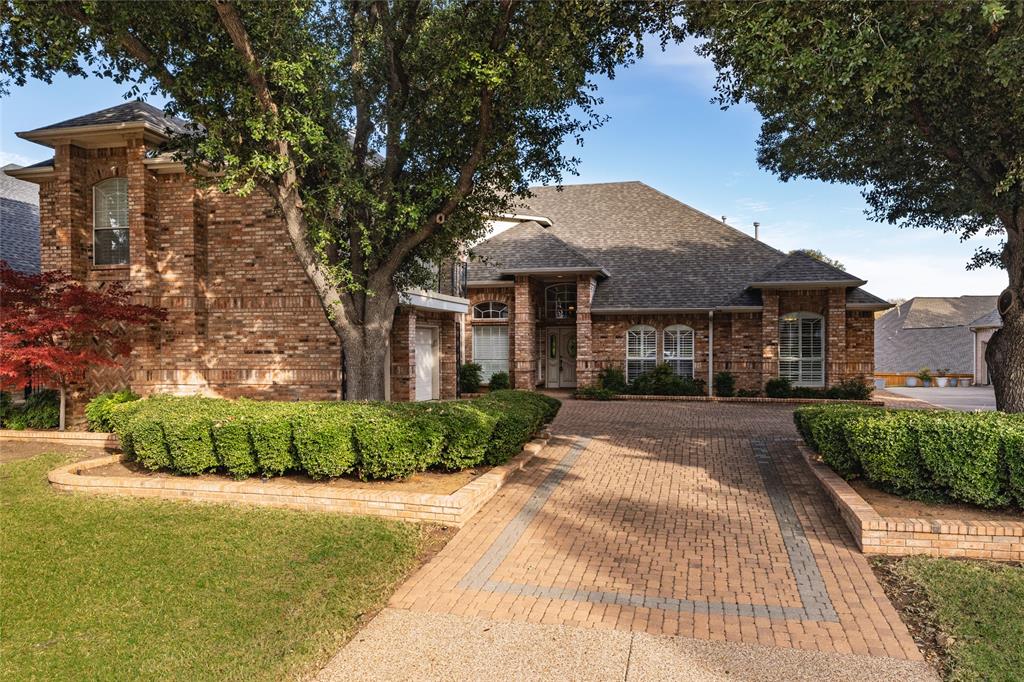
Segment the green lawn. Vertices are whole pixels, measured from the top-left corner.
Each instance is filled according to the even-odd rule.
[[[1024,677],[1024,567],[990,563],[914,557],[899,562],[895,568],[896,573],[916,583],[925,593],[934,610],[934,616],[941,631],[953,638],[948,650],[950,667],[949,680],[1017,681]]]
[[[431,540],[431,533],[419,527],[367,518],[211,505],[73,496],[52,492],[45,480],[46,472],[64,461],[60,455],[44,455],[0,466],[0,677],[7,679],[171,679],[180,680],[279,679],[300,676],[324,662],[355,630],[360,615],[380,607]]]

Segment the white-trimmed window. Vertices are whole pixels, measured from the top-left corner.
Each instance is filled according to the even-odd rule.
[[[127,182],[126,178],[112,178],[96,184],[93,188],[93,261],[95,265],[128,265],[130,256],[129,245]]]
[[[824,386],[824,321],[821,315],[811,313],[801,312],[781,316],[779,324],[779,372],[781,377],[789,379],[794,385],[816,387]]]
[[[508,304],[494,301],[487,301],[475,305],[473,309],[473,319],[482,320],[507,320],[509,316]]]
[[[508,325],[488,325],[472,326],[472,353],[473,361],[481,366],[483,383],[489,383],[491,376],[496,372],[509,372],[509,348]]]
[[[643,373],[654,369],[657,358],[657,332],[652,326],[638,325],[631,328],[627,331],[626,344],[627,348],[626,367],[626,380],[631,382]]]
[[[671,366],[675,374],[681,377],[693,378],[694,372],[694,329],[684,325],[672,325],[664,329],[663,336],[663,360]]]
[[[545,313],[546,319],[571,319],[576,317],[577,293],[577,284],[562,283],[548,286],[545,290]]]

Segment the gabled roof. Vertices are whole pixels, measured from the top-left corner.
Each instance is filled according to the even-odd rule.
[[[969,326],[970,329],[999,328],[1002,327],[1002,319],[998,309],[994,309],[987,314],[971,322]]]
[[[18,135],[28,136],[46,131],[90,126],[131,123],[144,123],[152,126],[159,131],[164,131],[174,134],[181,134],[189,131],[188,123],[182,119],[167,115],[160,109],[142,101],[135,101],[125,103],[32,130]]]
[[[603,269],[534,221],[526,221],[487,240],[484,253],[470,262],[468,270],[468,281],[473,282],[498,281],[514,273],[569,272],[606,274]]]
[[[860,286],[866,282],[838,268],[823,262],[801,252],[793,252],[763,273],[758,276],[755,281],[749,285],[753,287],[765,288],[815,283],[819,284],[826,283],[833,285]]]
[[[974,339],[969,326],[974,321],[993,310],[996,302],[996,296],[964,296],[947,298],[921,297],[911,299],[875,319],[875,371],[882,373],[899,373],[916,372],[925,367],[934,370],[947,368],[957,373],[971,373],[973,369]]]
[[[882,299],[859,287],[848,290],[846,301],[847,307],[871,310],[882,310],[893,307],[891,303]]]
[[[596,267],[603,267],[608,276],[598,282],[593,301],[593,311],[682,310],[709,310],[719,307],[760,308],[760,293],[747,287],[758,277],[789,261],[793,269],[814,273],[819,271],[716,219],[639,182],[612,183],[531,188],[533,195],[517,213],[549,218],[552,226],[544,228],[531,221],[517,225],[477,245],[472,252],[486,262],[500,259],[505,263],[527,263],[536,269],[561,264],[565,252],[561,249],[549,251],[536,240],[538,231],[552,235]],[[495,268],[487,269],[476,262],[470,262],[470,281],[491,281],[507,277]],[[883,308],[889,305],[866,292],[852,293],[863,304]],[[851,288],[863,281],[832,268],[826,271],[831,282],[839,272]]]

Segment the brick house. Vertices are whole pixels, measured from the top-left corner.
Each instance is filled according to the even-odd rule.
[[[482,365],[485,375],[508,370],[514,387],[572,387],[592,384],[603,367],[620,367],[630,379],[662,362],[668,362],[678,374],[709,380],[716,371],[733,372],[739,389],[759,389],[770,377],[787,376],[797,385],[826,386],[873,373],[874,313],[892,306],[861,288],[866,281],[801,254],[788,255],[637,181],[537,189],[520,215],[507,218],[502,231],[474,247],[468,278],[471,311],[466,324],[466,357]]]
[[[125,281],[143,302],[167,309],[168,319],[150,334],[136,339],[131,355],[118,370],[95,372],[91,384],[77,390],[77,398],[128,385],[141,394],[169,392],[291,400],[331,400],[341,398],[343,386],[341,345],[299,263],[271,197],[256,192],[246,198],[223,193],[189,175],[182,164],[159,150],[169,137],[185,130],[186,123],[144,103],[131,102],[17,135],[55,150],[52,160],[8,172],[12,177],[39,184],[39,215],[42,270],[61,269],[88,283]],[[407,400],[455,397],[463,314],[467,311],[463,269],[439,272],[439,290],[406,292],[392,331],[388,389],[391,400]],[[71,402],[80,411],[82,400]]]

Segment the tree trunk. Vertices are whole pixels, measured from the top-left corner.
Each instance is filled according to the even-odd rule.
[[[66,387],[62,384],[59,390],[59,431],[65,431],[66,421]]]
[[[343,378],[345,389],[344,400],[384,400],[386,393],[386,368],[390,360],[390,336],[397,307],[397,294],[372,296],[366,303],[362,318],[362,324],[335,324],[334,327],[341,340],[345,374]]]
[[[1001,411],[1024,413],[1024,244],[1021,236],[1024,232],[1024,219],[1020,219],[1017,231],[1007,228],[1008,238],[1003,254],[1003,261],[1009,276],[1009,287],[999,296],[999,308],[1003,326],[994,333],[987,347],[986,360],[994,387],[997,409]]]

